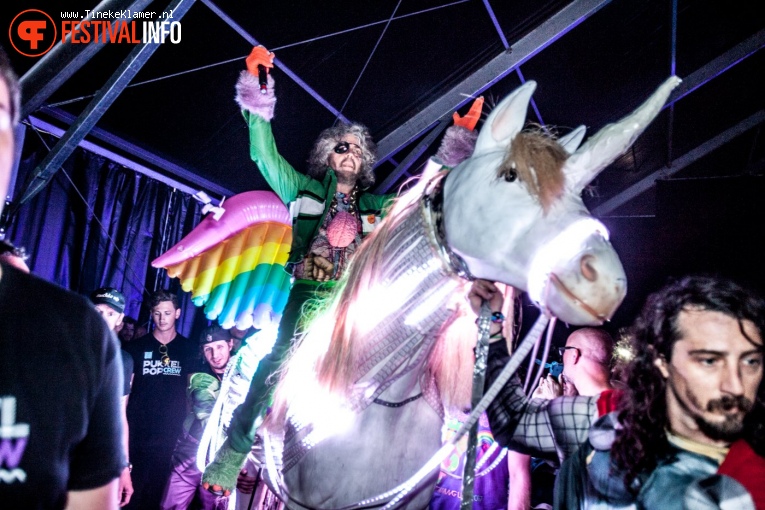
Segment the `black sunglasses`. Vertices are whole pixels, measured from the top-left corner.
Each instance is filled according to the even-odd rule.
[[[338,154],[344,154],[351,150],[351,146],[353,146],[358,150],[354,150],[354,152],[361,156],[362,150],[359,145],[345,141],[341,141],[334,147],[333,151]]]
[[[581,352],[579,348],[571,346],[567,346],[565,347],[558,347],[558,351],[560,356],[563,357],[564,354],[566,350],[571,349],[573,349],[579,352]]]

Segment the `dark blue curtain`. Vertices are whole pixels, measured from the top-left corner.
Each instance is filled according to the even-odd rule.
[[[151,261],[181,239],[200,221],[201,207],[192,197],[162,183],[144,176],[93,153],[78,148],[55,175],[51,182],[30,202],[21,207],[10,228],[8,237],[15,245],[25,247],[31,256],[28,263],[32,272],[38,276],[85,295],[102,286],[111,286],[121,290],[127,297],[126,314],[144,322],[148,321],[148,309],[144,302],[151,292],[159,288],[168,288],[180,296],[183,310],[178,330],[188,336],[204,318],[190,302],[190,294],[180,291],[180,281],[168,279],[164,270],[158,271],[150,266]],[[44,135],[40,136],[28,127],[16,188],[16,199],[21,192],[28,175],[45,156],[57,139]]]

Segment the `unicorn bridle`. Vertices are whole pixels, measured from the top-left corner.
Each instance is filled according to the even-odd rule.
[[[550,240],[540,246],[532,258],[527,281],[528,292],[532,300],[548,315],[552,315],[547,305],[547,298],[552,287],[601,324],[609,318],[602,313],[597,311],[568,288],[553,269],[559,260],[572,260],[578,254],[579,246],[578,242],[596,233],[608,242],[609,230],[599,221],[589,216],[574,222]],[[441,179],[436,182],[428,184],[422,198],[422,205],[426,226],[430,229],[431,238],[444,265],[451,269],[455,275],[470,281],[475,280],[465,260],[450,248],[446,240],[446,235],[443,223],[443,183],[446,179]]]
[[[446,241],[446,235],[443,220],[443,184],[446,180],[437,176],[426,187],[421,200],[421,207],[429,237],[434,245],[439,256],[446,267],[459,277],[471,281],[476,279],[471,273],[467,264],[463,258],[451,249]]]

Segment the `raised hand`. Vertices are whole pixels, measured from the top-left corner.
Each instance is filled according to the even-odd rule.
[[[314,255],[313,260],[313,276],[314,280],[323,282],[331,279],[333,272],[334,267],[332,263],[327,259],[323,257],[318,255]]]
[[[504,297],[502,293],[494,283],[488,280],[476,279],[473,283],[468,294],[468,298],[471,308],[476,315],[480,315],[480,311],[482,300],[488,300],[492,311],[501,311],[502,305],[504,301]]]
[[[273,63],[275,56],[273,52],[269,52],[264,46],[260,45],[253,48],[250,54],[246,59],[247,70],[253,75],[257,77],[259,71],[258,66],[261,65],[266,68],[266,72],[270,72],[273,67]]]
[[[484,102],[483,96],[476,98],[467,114],[462,117],[456,112],[453,113],[453,122],[455,126],[463,127],[471,131],[474,130],[477,123],[480,119]]]
[[[532,394],[532,398],[540,398],[550,400],[562,396],[564,393],[563,387],[559,381],[554,378],[551,374],[540,380],[538,386]]]

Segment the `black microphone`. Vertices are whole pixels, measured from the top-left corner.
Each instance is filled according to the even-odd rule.
[[[259,63],[258,68],[258,78],[260,89],[261,94],[267,94],[267,72],[266,67]]]

